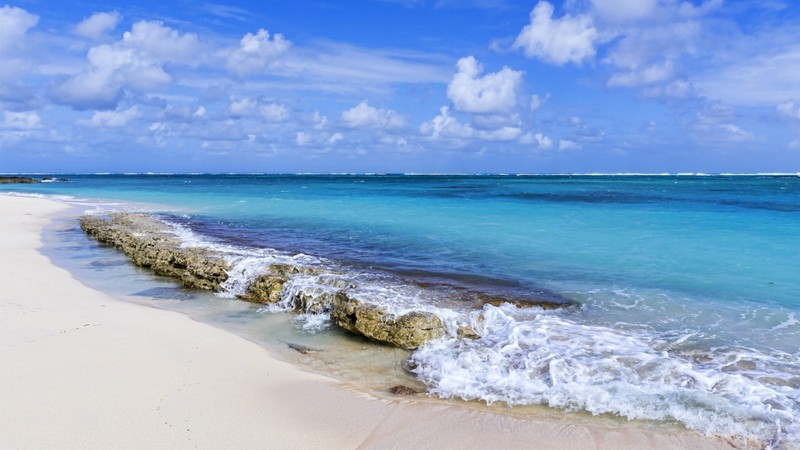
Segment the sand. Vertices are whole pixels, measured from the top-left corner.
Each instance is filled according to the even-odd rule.
[[[689,431],[667,431],[639,426],[590,424],[559,420],[531,420],[465,408],[449,403],[379,399],[277,359],[261,346],[183,315],[125,302],[87,287],[39,253],[41,231],[53,215],[66,211],[68,206],[51,200],[0,195],[0,448],[136,448],[468,448],[675,448],[698,449],[731,448],[720,440],[706,438]]]

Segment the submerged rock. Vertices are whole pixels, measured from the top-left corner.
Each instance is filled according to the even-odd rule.
[[[388,391],[391,394],[399,396],[410,396],[419,394],[422,391],[406,386],[402,385],[398,385],[390,388]]]
[[[348,297],[344,292],[339,292],[335,296],[331,313],[332,322],[350,332],[361,335],[372,340],[406,349],[416,349],[427,341],[441,337],[445,334],[445,328],[440,318],[434,314],[425,312],[412,312],[398,316],[388,312],[385,308]]]
[[[185,287],[209,290],[219,290],[221,283],[228,279],[227,271],[230,267],[218,252],[201,248],[182,248],[180,239],[175,235],[167,224],[145,214],[118,213],[111,215],[109,219],[96,216],[84,216],[80,218],[80,226],[88,234],[95,237],[99,241],[115,246],[124,252],[136,265],[152,269],[156,274],[178,278]]]

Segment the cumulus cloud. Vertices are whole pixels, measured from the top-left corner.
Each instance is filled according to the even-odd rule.
[[[450,115],[449,109],[446,105],[440,108],[440,113],[431,120],[423,123],[420,128],[420,132],[432,140],[448,140],[462,142],[475,138],[476,139],[495,141],[510,141],[515,139],[521,135],[521,128],[513,126],[504,126],[499,128],[488,130],[478,130],[468,124],[463,124],[456,118]]]
[[[284,105],[276,103],[270,103],[259,106],[259,110],[260,114],[263,119],[269,122],[281,122],[287,120],[289,117],[289,113],[287,109]]]
[[[4,111],[3,114],[2,129],[21,130],[28,130],[41,128],[41,119],[38,113],[32,111],[28,112],[20,112]]]
[[[144,58],[133,49],[120,48],[107,45],[101,45],[90,49],[87,56],[88,66],[84,71],[72,77],[56,88],[54,95],[56,100],[79,109],[109,109],[114,108],[122,96],[125,88],[141,91],[150,91],[166,85],[173,79],[160,65],[151,60]]]
[[[462,124],[454,117],[449,114],[449,109],[446,105],[440,108],[440,114],[430,121],[423,123],[420,128],[421,133],[435,140],[440,139],[468,139],[474,137],[475,130],[467,124]]]
[[[522,49],[525,55],[531,58],[538,58],[546,62],[558,65],[569,63],[579,64],[595,56],[596,51],[594,47],[599,35],[593,24],[591,17],[587,15],[572,16],[567,14],[559,19],[553,19],[554,6],[546,1],[539,1],[530,14],[530,23],[524,27],[513,44],[514,49]]]
[[[227,62],[227,66],[230,71],[240,76],[252,75],[262,71],[272,64],[277,57],[288,50],[291,44],[282,34],[278,33],[271,37],[269,31],[260,28],[256,34],[248,33],[241,39],[239,48],[229,55]]]
[[[91,47],[87,55],[88,65],[82,72],[73,76],[54,89],[53,97],[58,101],[78,109],[114,109],[126,90],[147,92],[164,87],[172,81],[172,76],[164,68],[165,64],[173,65],[182,64],[193,66],[198,64],[201,45],[196,35],[192,33],[181,34],[157,21],[140,21],[133,25],[131,31],[124,33],[122,40],[112,44],[105,44]]]
[[[527,133],[519,139],[520,144],[531,144],[535,143],[538,148],[545,150],[550,148],[554,145],[552,139],[541,133]]]
[[[456,66],[458,70],[448,85],[447,92],[448,97],[458,111],[484,114],[489,113],[503,114],[508,112],[517,105],[517,93],[522,82],[522,72],[505,67],[500,71],[480,76],[484,69],[472,55],[460,59]]]
[[[164,64],[181,64],[194,67],[201,63],[203,51],[198,36],[194,33],[186,33],[182,34],[176,30],[166,26],[161,21],[141,21],[133,24],[131,31],[123,33],[122,47],[135,49],[145,58]]]
[[[560,151],[564,151],[577,150],[581,148],[580,144],[574,141],[570,140],[560,140],[559,143],[558,148]]]
[[[37,25],[39,18],[35,15],[29,13],[23,9],[6,5],[0,8],[0,53],[18,44],[29,29]]]
[[[240,99],[232,98],[227,110],[230,116],[237,118],[248,116],[255,112],[255,111],[258,106],[258,102],[254,99],[249,98],[245,97]]]
[[[134,120],[138,119],[141,115],[139,109],[135,106],[121,111],[96,111],[90,120],[79,121],[80,126],[81,125],[97,128],[115,128],[124,127]]]
[[[343,112],[341,116],[346,125],[351,128],[395,129],[401,128],[406,125],[406,120],[394,111],[375,108],[368,105],[367,101],[362,101],[356,106]]]
[[[122,17],[117,11],[111,12],[102,12],[96,13],[77,24],[74,29],[74,33],[83,37],[94,40],[100,40],[104,38],[107,32],[115,29]]]

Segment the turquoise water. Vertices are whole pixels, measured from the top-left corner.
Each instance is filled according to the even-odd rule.
[[[701,432],[778,446],[798,445],[800,406],[800,176],[529,176],[279,175],[251,176],[217,175],[66,175],[70,182],[1,186],[0,190],[29,194],[56,195],[105,203],[86,207],[107,210],[147,206],[175,225],[189,243],[229,249],[243,265],[237,276],[248,278],[277,254],[342,267],[369,288],[376,301],[402,308],[431,308],[454,322],[472,322],[484,337],[472,342],[449,337],[420,348],[412,357],[417,377],[436,395],[514,404],[540,404],[634,418],[677,421]],[[518,298],[542,298],[580,302],[581,308],[551,312],[487,306],[477,312],[452,300],[464,291]],[[309,333],[327,322],[309,319]]]

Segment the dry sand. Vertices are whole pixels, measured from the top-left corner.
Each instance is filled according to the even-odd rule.
[[[730,448],[721,441],[705,438],[688,431],[667,432],[636,426],[609,426],[550,420],[527,420],[445,404],[375,398],[276,359],[263,347],[180,314],[127,303],[83,285],[38,252],[41,231],[53,215],[66,210],[67,206],[50,200],[0,195],[0,448],[136,448],[494,448],[687,448],[695,449]]]

